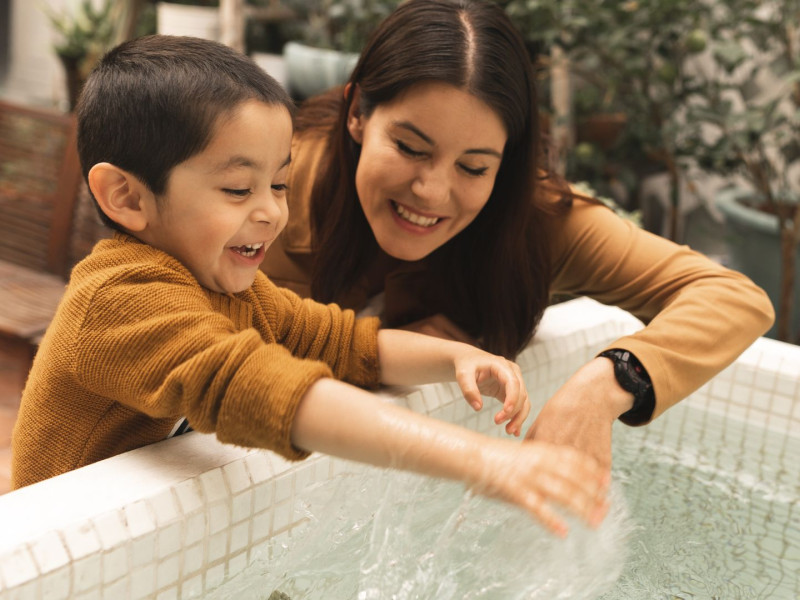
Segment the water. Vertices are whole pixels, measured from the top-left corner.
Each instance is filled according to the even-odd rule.
[[[297,507],[309,521],[281,545],[275,544],[240,574],[205,596],[210,600],[236,598],[272,600],[357,599],[575,599],[625,600],[744,599],[794,600],[800,597],[800,506],[799,439],[680,405],[646,428],[615,427],[613,509],[601,528],[594,532],[571,520],[571,535],[565,540],[554,538],[516,508],[465,493],[459,484],[359,466],[312,491]]]

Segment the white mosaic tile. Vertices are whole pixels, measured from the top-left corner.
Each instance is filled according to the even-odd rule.
[[[225,557],[227,550],[229,532],[225,530],[210,536],[207,541],[207,546],[206,559],[209,563],[213,563]]]
[[[235,495],[252,486],[250,476],[243,461],[236,461],[223,467],[222,471],[231,493]]]
[[[124,507],[124,517],[131,537],[135,538],[154,531],[156,526],[153,516],[145,501],[138,501]]]
[[[127,546],[116,548],[104,553],[102,563],[103,583],[108,584],[126,575],[129,570],[129,559]]]
[[[13,588],[3,595],[10,600],[39,600],[41,594],[38,581],[34,580]]]
[[[98,553],[102,547],[98,536],[92,525],[91,520],[83,523],[75,524],[65,527],[61,532],[68,551],[73,561],[79,560],[86,556]]]
[[[204,574],[205,584],[205,589],[210,590],[216,588],[224,581],[225,575],[225,563],[210,567]]]
[[[289,499],[293,492],[293,479],[291,474],[283,474],[275,479],[275,503],[279,503]]]
[[[19,586],[28,581],[35,579],[40,575],[32,555],[27,548],[23,546],[1,556],[0,557],[0,574],[7,588],[12,588]]]
[[[266,452],[262,451],[258,451],[247,456],[244,460],[245,465],[250,476],[251,480],[254,485],[268,480],[272,478],[274,474],[274,470]]]
[[[244,571],[248,565],[247,552],[244,551],[234,555],[228,560],[227,567],[227,572],[229,578],[237,575]]]
[[[101,590],[98,588],[93,588],[93,589],[79,593],[73,596],[73,600],[102,600],[103,596]]]
[[[236,495],[232,500],[231,511],[231,523],[238,523],[248,518],[252,515],[253,507],[253,500],[254,492],[250,489]]]
[[[108,549],[113,548],[124,543],[129,539],[130,535],[126,527],[123,517],[124,513],[120,511],[111,511],[98,516],[93,519],[94,527],[103,548]]]
[[[223,477],[221,468],[215,468],[202,474],[198,477],[204,496],[206,503],[211,504],[227,498],[229,493]]]
[[[180,516],[179,508],[175,497],[171,489],[167,489],[157,494],[148,500],[151,510],[155,517],[156,526],[162,527],[175,521]]]
[[[271,533],[279,532],[287,528],[291,522],[291,504],[288,500],[275,505],[272,511],[273,515]]]
[[[156,574],[156,588],[159,589],[176,584],[180,575],[180,558],[177,554],[171,556],[158,562]]]
[[[271,526],[272,520],[272,510],[268,510],[257,514],[253,518],[251,528],[251,539],[253,544],[259,543],[269,538],[272,532]]]
[[[244,522],[233,526],[231,529],[230,538],[230,553],[235,553],[240,551],[246,549],[249,543],[250,523]]]
[[[179,595],[178,586],[173,586],[166,589],[159,591],[156,596],[156,600],[179,600],[180,596]]]
[[[142,567],[153,563],[155,559],[156,533],[154,532],[147,535],[141,536],[131,541],[131,550],[130,552],[132,568]]]
[[[228,528],[230,524],[230,509],[226,497],[221,501],[219,501],[207,507],[208,515],[208,532],[211,534],[215,534]]]
[[[151,563],[133,571],[130,580],[130,596],[131,600],[143,600],[155,592],[155,571],[156,563]]]
[[[41,582],[42,598],[49,600],[67,600],[70,596],[72,588],[72,567],[68,566],[44,575]]]
[[[160,528],[157,535],[157,558],[162,559],[179,551],[182,544],[182,524],[179,522],[174,522],[164,527]]]
[[[181,572],[184,577],[200,571],[203,565],[204,555],[204,549],[203,544],[199,543],[185,549],[182,558],[182,565]]]
[[[31,544],[31,552],[38,567],[40,573],[47,573],[59,568],[69,563],[71,559],[59,535],[52,531],[47,533]]]
[[[204,505],[204,500],[201,493],[199,480],[195,479],[189,479],[175,485],[173,489],[178,499],[181,508],[184,515],[187,515],[201,509]]]
[[[99,553],[95,553],[79,560],[74,561],[72,565],[73,569],[73,592],[77,593],[87,591],[99,587],[101,582],[101,577],[102,571],[101,567],[102,563],[102,555]]]
[[[185,519],[183,530],[183,541],[184,545],[190,545],[201,540],[206,535],[207,529],[207,516],[205,512],[199,512],[191,515]]]
[[[189,598],[196,598],[200,597],[204,590],[203,583],[203,574],[199,574],[191,577],[182,582],[180,589],[180,596],[182,599]]]
[[[268,482],[262,483],[255,487],[253,491],[253,509],[254,513],[259,513],[268,508],[274,503],[275,489],[275,484],[272,480]]]

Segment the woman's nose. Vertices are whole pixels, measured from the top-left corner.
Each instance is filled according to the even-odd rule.
[[[444,204],[449,199],[451,184],[448,172],[444,166],[434,165],[430,165],[422,168],[412,183],[411,189],[412,193],[416,196],[428,207],[435,207]]]

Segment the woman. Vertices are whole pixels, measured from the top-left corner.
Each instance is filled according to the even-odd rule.
[[[610,465],[612,423],[618,418],[631,425],[645,424],[710,379],[768,329],[775,315],[765,294],[742,275],[723,268],[696,253],[637,228],[595,201],[570,195],[568,187],[541,175],[537,106],[532,68],[521,38],[500,7],[479,1],[411,0],[400,7],[372,34],[346,87],[306,103],[298,116],[289,193],[290,220],[280,244],[274,244],[263,267],[273,280],[322,301],[333,301],[358,309],[382,292],[384,323],[475,343],[512,358],[529,342],[552,293],[586,295],[629,311],[648,324],[642,331],[620,339],[574,374],[544,406],[526,437],[577,446]]]

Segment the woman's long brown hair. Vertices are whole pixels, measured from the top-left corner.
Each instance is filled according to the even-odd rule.
[[[446,299],[444,305],[431,307],[435,312],[443,312],[490,351],[513,358],[529,341],[549,301],[551,255],[548,231],[560,204],[537,199],[539,123],[533,70],[522,39],[499,6],[481,1],[411,0],[403,4],[378,27],[366,45],[349,81],[360,88],[360,109],[367,118],[376,106],[389,101],[411,86],[423,82],[444,82],[477,96],[500,116],[509,135],[490,199],[475,219],[459,234],[425,258],[424,288],[430,291],[431,298]],[[345,98],[340,88],[336,96],[330,94],[309,103],[298,112],[297,131],[330,126],[328,160],[312,190],[311,213],[315,257],[312,284],[312,297],[323,302],[340,301],[361,277],[379,248],[358,200],[354,178],[361,148],[352,140],[345,125],[353,94]],[[338,114],[333,122],[324,116],[333,114],[338,104]]]

